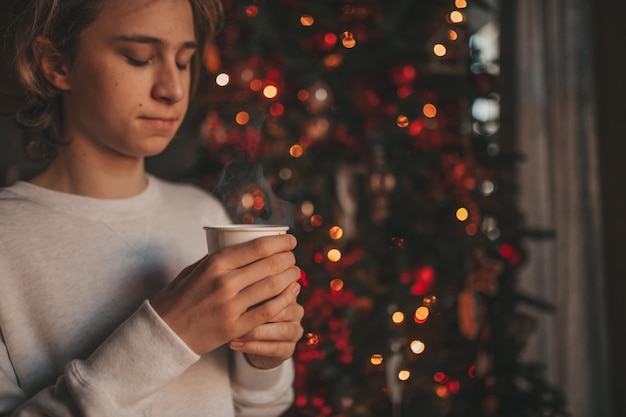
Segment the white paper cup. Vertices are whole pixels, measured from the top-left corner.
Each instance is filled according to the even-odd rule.
[[[208,252],[211,253],[223,248],[252,240],[261,237],[266,236],[286,234],[289,227],[280,225],[252,224],[231,224],[233,225],[210,226],[203,226],[206,234]]]

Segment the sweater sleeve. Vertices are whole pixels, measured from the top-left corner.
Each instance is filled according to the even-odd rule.
[[[292,358],[286,361],[276,368],[265,370],[257,369],[250,364],[242,353],[234,352],[234,366],[231,383],[237,417],[265,417],[280,416],[292,403],[294,399],[293,385],[295,373]]]
[[[32,416],[68,417],[72,416],[99,417],[118,417],[143,415],[142,410],[151,405],[146,403],[152,394],[182,373],[199,359],[153,310],[146,300],[135,313],[114,331],[106,341],[86,360],[72,360],[66,365],[64,373],[57,380],[55,385],[46,388],[20,405],[12,414],[1,414],[15,417]],[[7,359],[0,350],[0,385],[0,399],[9,398],[7,405],[0,403],[0,410],[6,410],[23,396],[13,379],[8,372]]]

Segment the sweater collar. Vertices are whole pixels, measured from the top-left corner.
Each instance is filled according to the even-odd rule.
[[[19,181],[10,186],[7,190],[27,200],[47,207],[51,209],[82,217],[95,218],[102,220],[126,219],[143,216],[156,208],[161,194],[160,189],[160,180],[151,175],[146,174],[148,180],[146,188],[140,193],[132,197],[119,199],[102,199],[71,194],[52,190],[23,181]]]

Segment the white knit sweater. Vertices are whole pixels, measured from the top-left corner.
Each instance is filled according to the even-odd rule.
[[[0,401],[0,416],[90,416],[97,417],[152,416],[185,417],[278,416],[293,400],[293,363],[289,361],[271,371],[252,368],[241,354],[235,354],[224,347],[201,357],[192,352],[160,318],[146,301],[184,268],[206,254],[206,243],[202,226],[230,222],[221,204],[207,193],[191,186],[169,183],[149,175],[149,186],[139,195],[128,199],[103,200],[55,192],[22,181],[0,191]]]

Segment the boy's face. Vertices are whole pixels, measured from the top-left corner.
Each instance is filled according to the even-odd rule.
[[[134,159],[159,153],[168,145],[180,125],[188,107],[192,56],[197,51],[192,10],[188,0],[102,0],[100,16],[81,35],[75,58],[67,67],[67,78],[69,89],[64,96],[64,128],[66,137],[74,143],[84,143],[83,148],[117,157],[129,157]]]

